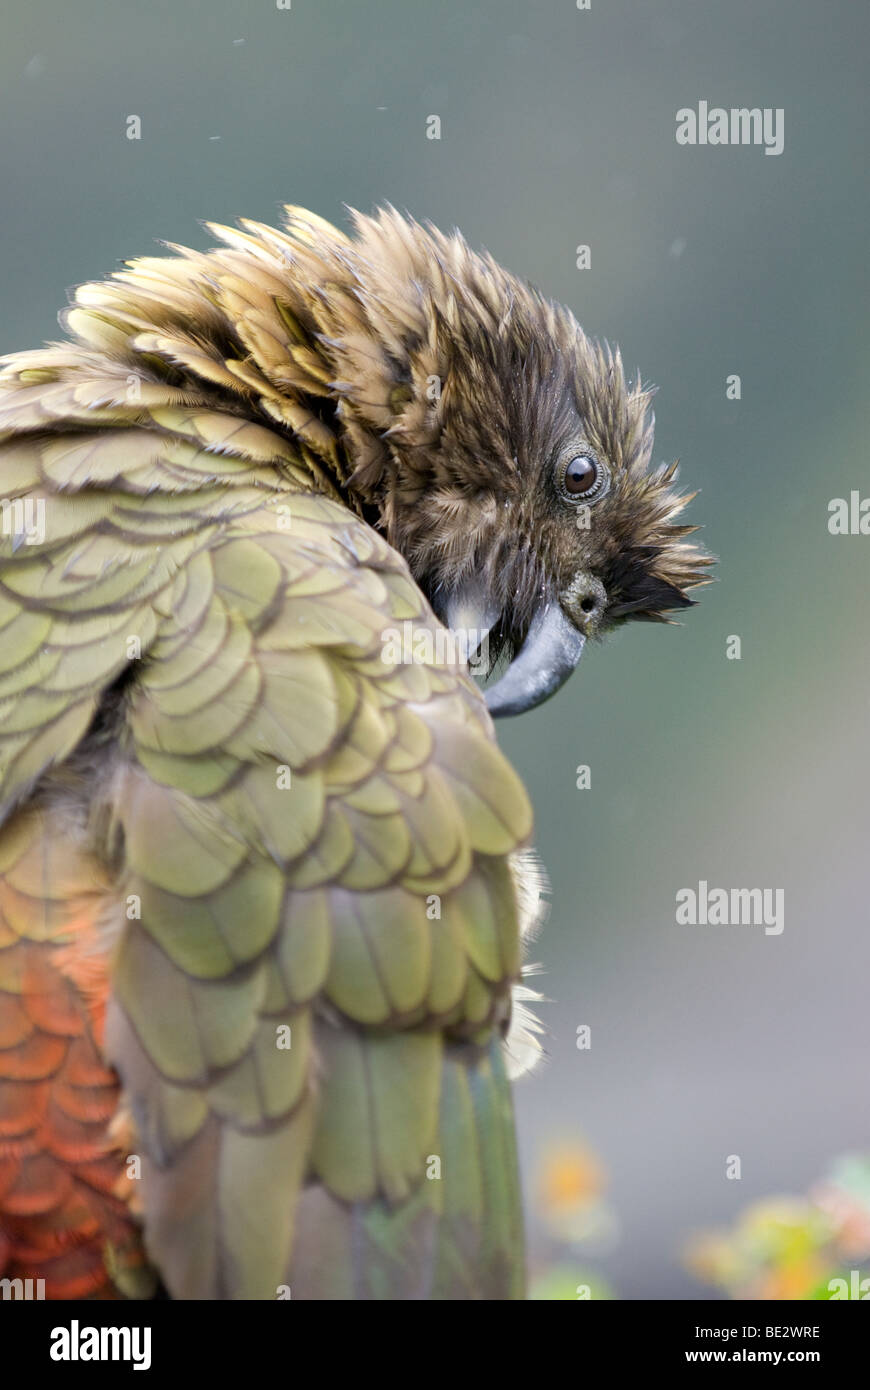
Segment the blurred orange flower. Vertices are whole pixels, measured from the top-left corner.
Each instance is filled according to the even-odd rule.
[[[555,1214],[597,1201],[606,1186],[605,1172],[598,1158],[587,1148],[578,1142],[570,1143],[563,1142],[552,1148],[542,1161],[539,1174],[538,1188],[542,1205]]]

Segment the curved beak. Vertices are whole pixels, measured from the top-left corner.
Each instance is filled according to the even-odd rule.
[[[545,701],[558,691],[578,664],[587,639],[565,614],[557,599],[549,600],[536,614],[520,650],[502,677],[484,693],[492,717],[504,717],[519,714]]]

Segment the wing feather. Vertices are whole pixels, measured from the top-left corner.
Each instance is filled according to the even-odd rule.
[[[75,341],[7,360],[0,381],[0,966],[12,962],[0,991],[0,1127],[42,1136],[26,1169],[0,1166],[0,1258],[22,1263],[20,1227],[10,1256],[9,1224],[25,1219],[27,1201],[58,1223],[80,1186],[80,1158],[106,1174],[85,1267],[96,1281],[97,1235],[112,1236],[100,1279],[128,1292],[143,1261],[126,1201],[104,1190],[121,1157],[90,1158],[112,1112],[142,1170],[136,1190],[147,1251],[173,1297],[273,1297],[285,1282],[301,1297],[517,1297],[522,1289],[522,1249],[510,1103],[500,1054],[519,966],[519,902],[509,859],[531,836],[531,812],[519,779],[497,749],[482,698],[464,670],[438,658],[440,626],[401,558],[339,498],[348,467],[310,298],[305,267],[340,273],[343,237],[295,209],[287,232],[218,230],[226,249],[133,263],[106,284],[82,287],[66,320]],[[28,962],[48,960],[49,984],[27,991],[16,973],[23,939]],[[407,623],[423,645],[413,661],[395,660],[388,638]],[[79,841],[72,878],[55,848],[71,815]],[[75,1065],[93,1078],[77,1109],[64,1067]],[[96,875],[92,910],[83,914],[80,875]],[[64,1123],[44,1128],[53,1095],[65,1102]],[[48,857],[30,878],[30,830]],[[30,1087],[25,1114],[4,1077]]]

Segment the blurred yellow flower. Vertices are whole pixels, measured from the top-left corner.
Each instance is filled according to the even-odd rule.
[[[830,1297],[831,1278],[848,1258],[857,1259],[870,1251],[870,1171],[866,1158],[853,1156],[839,1160],[826,1182],[817,1186],[808,1197],[772,1197],[756,1201],[742,1212],[733,1228],[699,1233],[686,1247],[684,1255],[687,1266],[700,1278],[723,1289],[730,1297],[765,1300],[813,1299]]]
[[[590,1150],[578,1142],[570,1143],[563,1142],[552,1147],[541,1162],[538,1181],[538,1188],[542,1205],[547,1211],[556,1214],[595,1202],[602,1194],[606,1184],[605,1172],[599,1160]]]

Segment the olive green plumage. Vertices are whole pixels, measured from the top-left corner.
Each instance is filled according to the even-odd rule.
[[[523,933],[539,912],[539,879],[524,856],[533,824],[525,790],[498,748],[484,700],[459,658],[440,642],[451,602],[476,604],[495,648],[522,649],[502,712],[551,694],[577,661],[585,638],[631,616],[662,619],[701,578],[706,559],[685,542],[670,469],[650,473],[649,392],[625,381],[619,356],[589,341],[572,318],[464,244],[388,211],[357,220],[354,240],[300,209],[288,209],[287,227],[214,228],[220,248],[134,261],[105,283],[82,286],[64,317],[70,341],[6,358],[0,381],[0,1131],[0,1268],[47,1273],[51,1294],[142,1293],[159,1281],[181,1298],[362,1298],[522,1298],[523,1246],[511,1104],[505,1069],[535,1050],[533,1028],[515,1027]],[[583,528],[553,477],[577,454],[578,478],[603,484],[593,526]],[[414,661],[395,660],[389,634],[411,631]],[[553,670],[540,682],[534,653],[546,651]]]
[[[409,622],[434,634],[440,626],[402,559],[338,494],[343,455],[334,432],[304,403],[325,390],[326,373],[287,290],[274,232],[244,252],[139,263],[107,285],[84,287],[66,321],[75,341],[6,360],[0,409],[5,532],[0,549],[0,794],[12,837],[28,802],[43,805],[55,832],[108,872],[97,949],[111,960],[105,1052],[121,1076],[129,1149],[143,1160],[139,1198],[147,1255],[173,1297],[272,1297],[286,1283],[297,1297],[510,1297],[522,1294],[522,1250],[511,1115],[500,1049],[520,968],[518,914],[509,856],[529,839],[532,815],[520,782],[497,749],[481,697],[457,664],[384,662],[384,630]],[[44,530],[17,535],[24,496],[40,506]],[[317,235],[313,218],[296,235]]]

